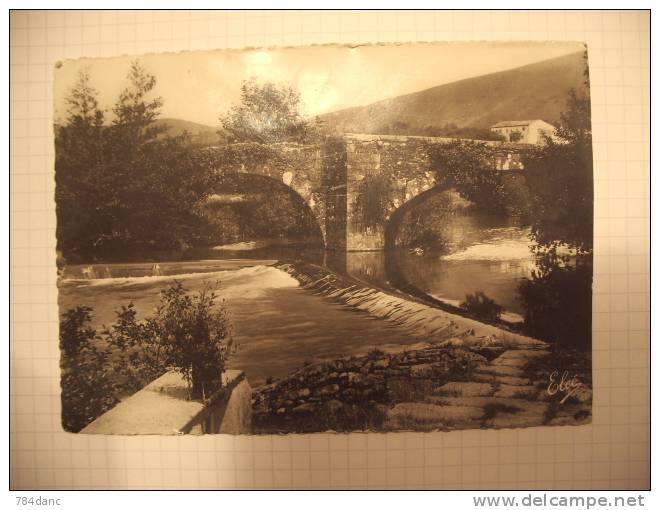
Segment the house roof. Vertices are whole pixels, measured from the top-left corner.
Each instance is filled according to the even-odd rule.
[[[523,126],[527,126],[531,124],[533,122],[535,122],[535,120],[511,120],[507,121],[501,121],[497,123],[490,127],[502,127]]]

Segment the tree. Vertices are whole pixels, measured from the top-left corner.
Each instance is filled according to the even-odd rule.
[[[249,189],[254,193],[262,193],[269,196],[269,200],[253,203],[217,206],[208,214],[216,224],[222,226],[221,237],[225,238],[230,231],[236,239],[267,238],[287,236],[304,237],[312,243],[317,243],[320,236],[319,229],[307,206],[280,183],[245,176],[244,172],[261,166],[280,167],[287,164],[281,148],[276,145],[281,142],[310,143],[318,134],[318,125],[302,116],[300,94],[292,86],[269,83],[260,84],[253,80],[242,83],[240,101],[229,109],[220,119],[230,143],[224,147],[214,149],[208,157],[213,161],[211,166],[216,169],[216,180],[212,188],[219,193],[240,192]]]
[[[556,342],[561,345],[588,349],[591,344],[591,313],[593,249],[593,162],[591,138],[590,103],[588,93],[581,95],[571,89],[560,127],[556,131],[557,142],[548,137],[544,146],[529,154],[525,161],[527,180],[532,196],[531,218],[532,236],[536,244],[537,267],[530,279],[522,282],[519,289],[521,298],[526,307],[525,326],[529,333]],[[588,92],[588,74],[585,70],[585,87]]]
[[[69,93],[67,118],[64,124],[56,128],[56,165],[58,221],[58,247],[66,258],[88,261],[98,259],[130,259],[136,256],[152,258],[157,251],[179,251],[208,237],[208,225],[197,206],[207,187],[210,171],[203,157],[191,149],[189,136],[170,137],[165,134],[167,127],[156,123],[163,103],[161,97],[153,97],[156,80],[135,60],[129,67],[127,86],[120,94],[112,110],[113,118],[109,126],[105,122],[104,113],[98,106],[96,90],[90,86],[89,72],[83,72]]]
[[[502,214],[506,212],[505,190],[500,173],[491,169],[489,163],[492,158],[492,151],[485,143],[462,140],[457,140],[449,143],[431,145],[429,149],[432,167],[436,173],[436,182],[445,189],[455,189],[466,199],[474,203],[476,208],[489,213]]]
[[[125,152],[120,153],[128,159],[143,150],[160,135],[168,129],[166,125],[155,125],[155,120],[159,117],[163,102],[161,97],[150,98],[156,83],[156,77],[150,74],[140,65],[139,61],[135,60],[131,63],[127,77],[129,84],[120,94],[117,102],[113,108],[115,118],[112,123],[114,136],[118,138],[119,145]]]
[[[301,115],[301,105],[300,94],[290,86],[271,83],[260,84],[252,80],[243,82],[241,89],[241,98],[239,103],[231,108],[220,120],[223,128],[230,133],[233,142],[256,142],[264,144],[288,141],[303,142],[308,140],[315,135],[315,126]]]
[[[89,70],[82,70],[79,75],[67,98],[67,116],[64,124],[55,126],[56,166],[56,207],[58,218],[57,227],[58,249],[67,256],[73,253],[82,251],[95,242],[95,233],[99,224],[99,205],[102,201],[101,183],[104,178],[104,162],[105,138],[104,113],[99,107],[96,90],[90,85]]]
[[[562,245],[586,254],[591,252],[593,244],[593,165],[588,68],[585,53],[584,92],[580,94],[574,89],[570,90],[565,110],[561,115],[561,123],[555,133],[557,140],[547,135],[543,146],[527,154],[524,162],[528,184],[532,192],[533,200],[532,232],[534,239],[541,249],[548,250]]]

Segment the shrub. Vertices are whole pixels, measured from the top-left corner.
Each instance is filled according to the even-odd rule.
[[[62,424],[66,431],[77,432],[97,417],[113,407],[118,401],[116,394],[116,386],[107,362],[107,353],[96,345],[99,339],[95,330],[90,325],[92,308],[80,306],[66,312],[63,316],[60,329],[60,347],[62,355],[61,369],[62,407]]]
[[[572,347],[589,351],[591,347],[592,283],[592,265],[591,256],[582,254],[569,263],[552,260],[548,261],[540,257],[537,261],[537,268],[529,279],[522,280],[519,286],[520,299],[525,308],[525,332],[532,336],[556,343],[564,347]]]
[[[192,387],[191,399],[202,399],[211,394],[220,387],[225,360],[231,341],[231,329],[226,309],[221,305],[216,307],[217,295],[207,286],[194,296],[187,294],[181,283],[177,282],[162,293],[161,304],[157,309],[155,315],[147,321],[151,332],[162,356],[165,365],[182,374],[184,378]]]
[[[203,400],[219,388],[226,357],[231,344],[231,327],[227,312],[223,305],[216,302],[218,296],[207,286],[195,295],[188,295],[179,281],[162,292],[160,304],[154,314],[140,321],[132,303],[117,310],[115,323],[99,335],[89,324],[92,318],[92,309],[81,305],[64,313],[60,327],[60,344],[62,355],[62,389],[63,423],[65,429],[76,432],[118,403],[120,395],[130,394],[140,389],[167,370],[174,370],[182,374],[191,387],[191,398]]]
[[[503,307],[499,305],[492,299],[488,297],[481,291],[478,291],[473,294],[466,295],[465,301],[460,303],[460,307],[464,308],[466,311],[480,320],[489,321],[497,321],[503,311]]]

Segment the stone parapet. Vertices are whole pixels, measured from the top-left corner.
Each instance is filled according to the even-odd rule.
[[[243,372],[238,370],[227,370],[223,375],[222,388],[204,402],[189,400],[190,391],[188,384],[179,373],[172,371],[167,372],[86,426],[80,433],[101,434],[120,434],[124,435],[147,434],[169,435],[190,434],[196,435],[210,433],[244,434],[251,432],[251,388]]]

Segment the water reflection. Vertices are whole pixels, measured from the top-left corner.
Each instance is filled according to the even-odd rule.
[[[452,217],[446,229],[448,251],[441,253],[436,252],[414,253],[401,249],[388,252],[360,252],[347,254],[346,272],[357,278],[376,285],[385,286],[392,284],[397,287],[411,285],[420,291],[446,303],[456,306],[469,294],[482,291],[506,309],[505,320],[520,321],[525,310],[518,298],[518,286],[521,279],[528,278],[535,266],[535,261],[530,245],[529,229],[519,225],[515,219],[465,214]]]
[[[157,268],[160,274],[173,274],[215,271],[214,260],[273,260],[291,259],[304,260],[354,277],[367,283],[384,288],[399,287],[405,283],[441,301],[457,306],[469,294],[481,291],[505,308],[509,315],[508,320],[520,320],[525,311],[518,297],[518,286],[521,279],[528,278],[536,265],[530,246],[529,229],[518,224],[515,219],[471,214],[451,215],[445,230],[447,251],[443,253],[434,252],[412,253],[405,249],[371,252],[348,252],[326,251],[319,247],[311,247],[303,242],[263,246],[247,250],[196,249],[187,254],[188,262],[161,262]],[[140,276],[153,274],[154,263],[134,263],[130,264],[113,264],[111,273],[107,265],[89,266],[68,266],[65,277],[79,278],[91,271],[98,277]]]

